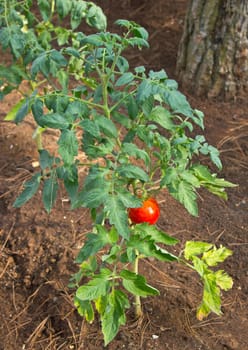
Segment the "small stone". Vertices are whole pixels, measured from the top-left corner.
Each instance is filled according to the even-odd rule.
[[[155,340],[159,338],[159,336],[155,334],[154,334],[153,333],[152,338]]]

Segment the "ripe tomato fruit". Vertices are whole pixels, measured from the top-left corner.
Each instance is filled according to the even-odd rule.
[[[131,219],[132,223],[138,224],[139,223],[146,223],[144,222],[151,224],[151,225],[156,223],[160,215],[160,210],[159,206],[157,202],[154,198],[148,198],[143,202],[142,207],[136,208],[130,208],[129,211],[129,218]]]

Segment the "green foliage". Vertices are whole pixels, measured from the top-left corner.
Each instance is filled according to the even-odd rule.
[[[138,260],[149,257],[166,262],[182,262],[182,259],[166,250],[179,241],[155,227],[147,224],[131,225],[128,219],[128,208],[140,207],[143,199],[165,189],[193,215],[198,216],[197,193],[201,187],[222,198],[227,199],[226,188],[235,186],[211,172],[209,162],[220,171],[222,166],[218,150],[207,142],[203,135],[195,135],[194,128],[204,131],[204,116],[202,112],[192,108],[186,97],[179,91],[177,82],[169,78],[164,70],[147,72],[142,65],[131,70],[123,52],[132,46],[140,49],[149,47],[147,30],[132,21],[122,19],[116,22],[120,34],[107,32],[107,19],[101,9],[92,2],[80,0],[41,0],[37,2],[39,13],[32,13],[32,1],[3,0],[0,4],[0,45],[3,50],[9,50],[12,56],[11,63],[0,65],[0,100],[15,89],[24,95],[6,116],[5,120],[20,124],[30,112],[37,126],[35,137],[39,151],[40,170],[23,184],[23,190],[13,204],[19,208],[32,198],[40,188],[45,209],[49,213],[55,204],[59,187],[63,184],[70,200],[72,209],[83,207],[90,209],[93,225],[75,262],[80,265],[79,272],[72,276],[70,286],[77,289],[74,302],[79,313],[90,323],[94,321],[96,311],[100,316],[105,345],[113,339],[122,325],[126,322],[126,309],[130,308],[129,293],[136,298],[135,308],[138,312],[139,298],[159,294],[158,290],[147,283],[145,278],[138,273]],[[202,319],[212,311],[220,315],[220,289],[228,290],[232,285],[230,277],[222,270],[213,271],[209,269],[227,258],[232,253],[224,247],[218,249],[209,243],[197,242],[188,242],[184,251],[185,259],[191,262],[203,281],[203,301],[198,310],[198,318]],[[56,156],[48,152],[42,145],[42,135],[48,129],[57,130],[58,136]],[[78,175],[80,167],[88,167],[87,175],[81,183]],[[23,79],[29,84],[29,92],[22,92]],[[83,164],[80,160],[82,151],[87,159]],[[90,33],[86,34],[85,25],[92,27]],[[201,155],[209,161],[203,163]]]

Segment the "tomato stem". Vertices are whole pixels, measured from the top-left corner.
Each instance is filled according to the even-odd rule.
[[[135,315],[137,319],[141,317],[143,313],[142,314],[141,300],[139,295],[136,295],[135,298]],[[137,249],[136,252],[136,256],[133,267],[133,272],[137,274],[138,274],[139,255],[139,253]]]
[[[43,148],[42,140],[42,136],[40,132],[38,132],[35,137],[35,139],[38,151],[42,150]]]

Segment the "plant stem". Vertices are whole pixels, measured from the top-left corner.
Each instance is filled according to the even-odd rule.
[[[139,295],[136,295],[135,298],[135,315],[137,319],[141,317],[143,313],[142,312],[141,304],[141,300]],[[136,257],[134,262],[133,271],[134,273],[138,274],[138,269],[139,257],[139,253],[136,249]]]
[[[35,138],[36,144],[37,144],[37,148],[38,150],[42,150],[43,149],[42,140],[42,136],[39,132]]]

